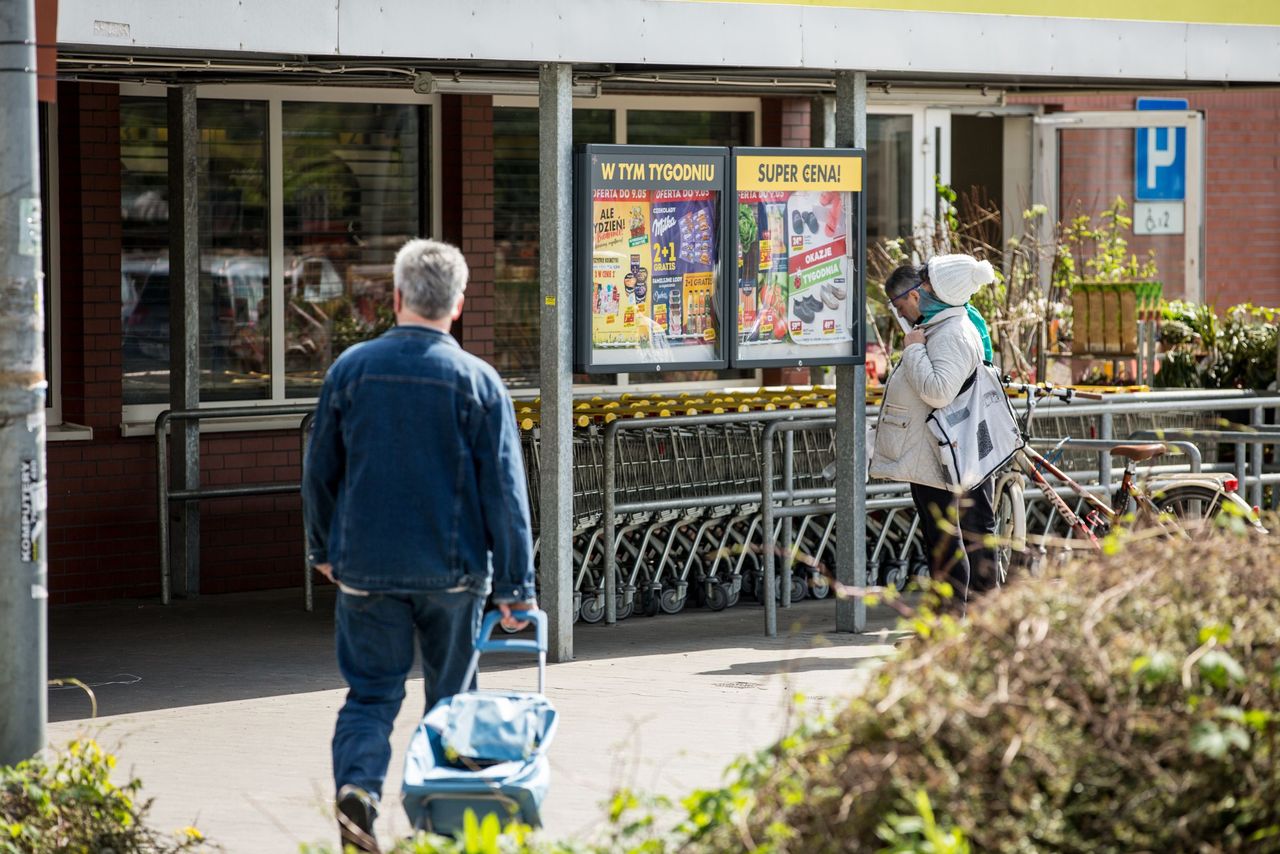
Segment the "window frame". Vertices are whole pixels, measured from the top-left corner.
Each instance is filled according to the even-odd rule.
[[[264,407],[313,403],[317,398],[286,397],[284,361],[284,301],[283,103],[376,103],[428,107],[428,121],[418,130],[429,134],[429,145],[422,162],[429,193],[429,235],[440,240],[442,209],[440,95],[421,95],[408,90],[368,87],[329,87],[247,84],[196,85],[196,99],[224,99],[266,102],[267,112],[267,161],[265,165],[268,195],[268,254],[270,261],[271,337],[271,394],[267,399],[235,401],[202,401],[199,408]],[[122,432],[124,436],[152,434],[158,414],[173,407],[168,403],[122,404]],[[297,415],[278,419],[245,421],[219,418],[201,429],[211,431],[297,426]],[[121,83],[119,97],[165,97],[168,87],[157,84]]]
[[[50,371],[47,381],[45,415],[47,428],[63,426],[61,326],[60,206],[59,202],[58,109],[56,102],[45,103],[39,134],[45,173],[40,176],[42,195],[48,202],[43,205],[42,224],[49,257],[42,266],[48,268],[47,299],[44,316]]]

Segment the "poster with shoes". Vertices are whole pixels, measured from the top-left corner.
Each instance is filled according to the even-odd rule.
[[[734,149],[734,184],[737,202],[736,245],[736,287],[732,291],[737,331],[731,346],[731,363],[740,367],[815,366],[857,362],[860,356],[862,301],[860,260],[865,243],[861,196],[863,153],[852,149]]]

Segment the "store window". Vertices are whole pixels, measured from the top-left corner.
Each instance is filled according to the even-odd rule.
[[[867,119],[866,222],[868,246],[873,245],[887,239],[912,236],[912,115],[869,115]]]
[[[418,108],[410,105],[289,103],[282,105],[284,181],[284,227],[285,381],[287,398],[315,398],[331,360],[354,343],[377,335],[394,325],[392,310],[392,269],[396,251],[408,239],[420,233],[421,150]]]
[[[266,106],[263,102],[201,100],[197,108],[199,170],[197,175],[200,259],[199,288],[199,352],[201,400],[256,400],[270,397],[270,373],[246,362],[245,351],[255,346],[254,336],[270,326],[266,161]],[[163,98],[121,98],[122,229],[122,268],[123,392],[125,404],[167,403],[169,392],[170,324],[169,225],[167,106]]]
[[[343,349],[390,327],[391,267],[395,252],[406,238],[425,232],[422,128],[427,109],[415,105],[280,103],[281,129],[268,130],[269,100],[200,99],[197,109],[200,270],[199,329],[201,401],[248,401],[314,397],[327,367]],[[121,99],[123,393],[126,406],[168,402],[169,322],[168,146],[166,103],[163,98],[127,97]],[[272,198],[268,170],[271,131],[282,150],[282,193]],[[272,271],[272,221],[281,222],[281,270]]]
[[[506,382],[513,388],[537,386],[539,365],[539,214],[538,113],[537,108],[501,107],[494,109],[494,224],[496,299],[494,339],[497,343],[494,363]],[[578,109],[573,111],[573,138],[576,143],[610,143],[614,141],[614,110]]]

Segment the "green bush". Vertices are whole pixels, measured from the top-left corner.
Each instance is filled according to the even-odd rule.
[[[204,836],[192,826],[172,836],[165,836],[146,826],[144,820],[151,802],[139,800],[141,781],[135,778],[118,787],[109,779],[117,761],[91,740],[71,742],[65,750],[45,752],[15,766],[0,766],[0,851],[4,854],[45,854],[113,852],[119,854],[178,852],[203,848]]]
[[[700,850],[879,851],[1103,852],[1108,851],[1280,851],[1280,544],[1280,540],[1226,538],[1202,543],[1149,541],[1050,571],[1046,577],[1016,583],[972,609],[964,626],[947,617],[918,620],[918,635],[880,671],[866,692],[816,731],[786,741],[753,762],[723,791],[743,802],[694,841]]]

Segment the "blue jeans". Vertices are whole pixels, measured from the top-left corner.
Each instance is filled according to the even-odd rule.
[[[441,699],[471,687],[462,684],[479,631],[486,596],[469,590],[402,594],[374,593],[364,596],[338,592],[335,615],[338,668],[350,689],[338,717],[331,748],[336,791],[346,784],[354,784],[379,799],[391,754],[390,736],[405,695],[405,681],[413,667],[415,635],[424,671],[427,710]]]

